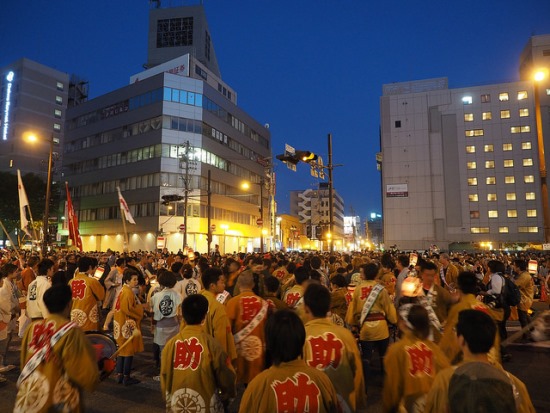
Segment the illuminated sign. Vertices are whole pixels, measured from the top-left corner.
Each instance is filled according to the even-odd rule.
[[[8,131],[9,123],[9,118],[11,102],[11,92],[13,81],[14,76],[14,72],[10,71],[6,77],[7,83],[5,100],[4,111],[4,122],[2,132],[2,138],[4,141],[7,140]]]

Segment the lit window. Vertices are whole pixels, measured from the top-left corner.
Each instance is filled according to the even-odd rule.
[[[472,100],[473,101],[471,96],[464,96],[462,99],[463,104],[466,105],[472,104]]]
[[[487,160],[489,161],[485,161],[485,168],[488,169],[494,169],[495,165],[494,160]]]
[[[535,209],[528,209],[526,212],[527,217],[537,217],[537,210]]]
[[[500,93],[499,96],[499,101],[503,102],[504,101],[508,101],[509,99],[508,93],[506,92],[502,93]]]
[[[469,122],[470,122],[474,120],[474,116],[473,113],[465,113],[464,116],[464,121]]]
[[[64,84],[61,82],[57,82],[57,86],[56,84],[57,90],[63,91],[64,89]]]
[[[487,194],[487,200],[490,201],[497,201],[497,194],[492,193],[494,194],[489,193],[491,194]]]
[[[476,152],[475,147],[476,146],[471,145],[470,146],[466,146],[466,152],[469,153],[474,153]]]
[[[509,168],[514,166],[514,161],[511,159],[506,159],[508,160],[504,160],[504,166],[505,168]]]
[[[496,210],[489,210],[488,213],[488,217],[491,218],[498,218],[498,211]]]
[[[56,103],[60,105],[63,104],[63,98],[60,96],[56,96]]]
[[[476,162],[474,161],[470,162],[467,162],[467,169],[476,169],[477,165],[476,167]]]
[[[505,151],[512,151],[513,147],[511,143],[504,143],[503,146],[502,150]]]
[[[522,133],[526,133],[530,132],[530,126],[528,125],[524,125],[526,126],[521,126],[520,128],[520,132]]]
[[[511,201],[515,201],[516,199],[516,193],[506,193],[506,200]]]
[[[528,150],[532,149],[532,147],[531,142],[523,142],[522,145],[522,149],[524,150]]]
[[[525,108],[523,109],[519,109],[519,116],[522,117],[528,117],[529,115],[529,109]]]
[[[484,233],[489,233],[489,228],[487,227],[471,227],[471,233],[475,234]]]
[[[58,109],[55,109],[54,112],[54,116],[57,118],[61,118],[62,116],[62,111]]]
[[[478,202],[478,194],[469,194],[469,201],[472,202]]]
[[[533,166],[533,159],[531,158],[525,158],[527,159],[523,159],[523,165],[524,167]]]
[[[481,102],[484,103],[489,103],[491,101],[491,97],[490,94],[485,94],[481,95]]]
[[[537,233],[538,231],[538,227],[525,227],[522,226],[518,227],[518,232],[523,233],[528,232],[533,233]]]
[[[489,145],[484,145],[484,152],[493,152],[494,150],[494,146],[491,144],[487,144]]]
[[[505,119],[510,118],[510,110],[501,110],[500,113],[500,117],[501,119]]]
[[[505,179],[505,183],[508,184],[514,184],[515,182],[515,177],[513,176],[506,176]]]
[[[479,211],[470,211],[470,218],[473,219],[479,219],[480,215]]]
[[[468,185],[471,186],[477,186],[477,178],[468,178]]]
[[[520,127],[518,126],[513,126],[510,128],[510,132],[513,134],[521,133],[520,132]]]
[[[484,130],[482,129],[475,129],[474,132],[474,136],[484,136]]]
[[[487,177],[486,180],[486,184],[489,185],[495,185],[496,183],[496,177]]]
[[[492,118],[492,112],[483,112],[482,115],[482,120],[491,120]]]
[[[527,91],[518,91],[517,98],[518,100],[522,100],[527,99],[528,96]]]
[[[535,192],[527,192],[525,195],[525,199],[528,200],[535,200],[536,198]]]
[[[550,88],[547,88],[546,91],[546,95],[549,96],[550,96]]]
[[[507,210],[507,217],[510,218],[516,218],[517,216],[517,210]]]
[[[534,183],[534,175],[528,175],[524,176],[524,182],[527,183]]]
[[[468,137],[473,137],[474,135],[474,130],[465,130],[465,136]]]
[[[499,227],[499,233],[508,233],[509,231],[508,227],[506,226],[501,226],[503,227]]]
[[[60,131],[61,129],[61,125],[57,123],[54,123],[53,125],[53,129],[56,131]]]

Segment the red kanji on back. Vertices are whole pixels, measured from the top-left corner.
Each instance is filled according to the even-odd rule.
[[[372,286],[367,286],[369,287],[363,287],[361,288],[360,299],[363,300],[367,298],[370,294],[373,288]]]
[[[276,411],[280,413],[303,412],[314,413],[319,412],[319,399],[320,391],[317,385],[310,378],[307,374],[301,372],[296,374],[291,378],[289,378],[283,382],[275,380],[270,384],[275,393],[277,407]]]
[[[203,347],[195,336],[190,339],[186,339],[182,341],[178,340],[176,341],[175,346],[174,369],[183,370],[187,368],[191,368],[192,370],[196,370],[200,364]]]
[[[344,346],[341,340],[340,340],[332,333],[326,333],[320,336],[309,336],[306,340],[309,344],[311,348],[311,355],[306,362],[309,366],[321,369],[323,370],[330,366],[335,369],[340,365]]]
[[[253,319],[260,310],[261,308],[261,303],[256,297],[251,296],[247,297],[241,297],[242,309],[242,321],[247,322]]]
[[[49,321],[51,322],[37,323],[33,326],[32,339],[28,347],[35,352],[41,348],[45,345],[49,343],[54,333],[54,322]]]
[[[71,286],[72,288],[72,298],[75,299],[83,299],[85,295],[86,285],[85,280],[79,279],[73,279]]]
[[[408,347],[404,347],[409,357],[410,366],[409,373],[413,376],[424,375],[433,376],[433,353],[431,349],[423,343],[421,343]]]
[[[301,298],[301,294],[297,292],[295,293],[288,293],[286,297],[286,303],[288,306],[293,308],[299,300]]]

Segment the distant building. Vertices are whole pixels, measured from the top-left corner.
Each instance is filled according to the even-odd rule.
[[[544,241],[544,228],[541,193],[541,182],[535,104],[535,84],[527,74],[536,66],[543,66],[547,71],[550,67],[550,35],[532,37],[521,56],[521,81],[449,90],[447,78],[441,78],[384,85],[381,101],[381,128],[384,235],[385,246],[396,245],[401,249],[426,249],[434,243],[441,248],[457,246],[465,247],[488,241],[501,245],[505,243],[540,243]],[[542,114],[542,132],[547,136],[550,129],[549,109],[550,83],[548,76],[539,87]]]
[[[362,229],[360,216],[344,216],[344,239],[345,249],[352,250],[357,250],[361,249],[361,241],[363,238],[364,231]]]

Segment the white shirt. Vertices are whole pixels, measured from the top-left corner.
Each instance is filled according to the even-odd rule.
[[[32,281],[29,285],[27,296],[27,308],[26,312],[28,317],[32,319],[37,318],[44,318],[49,314],[43,301],[43,296],[45,291],[51,287],[51,280],[47,277],[42,275],[38,275],[36,279]]]

